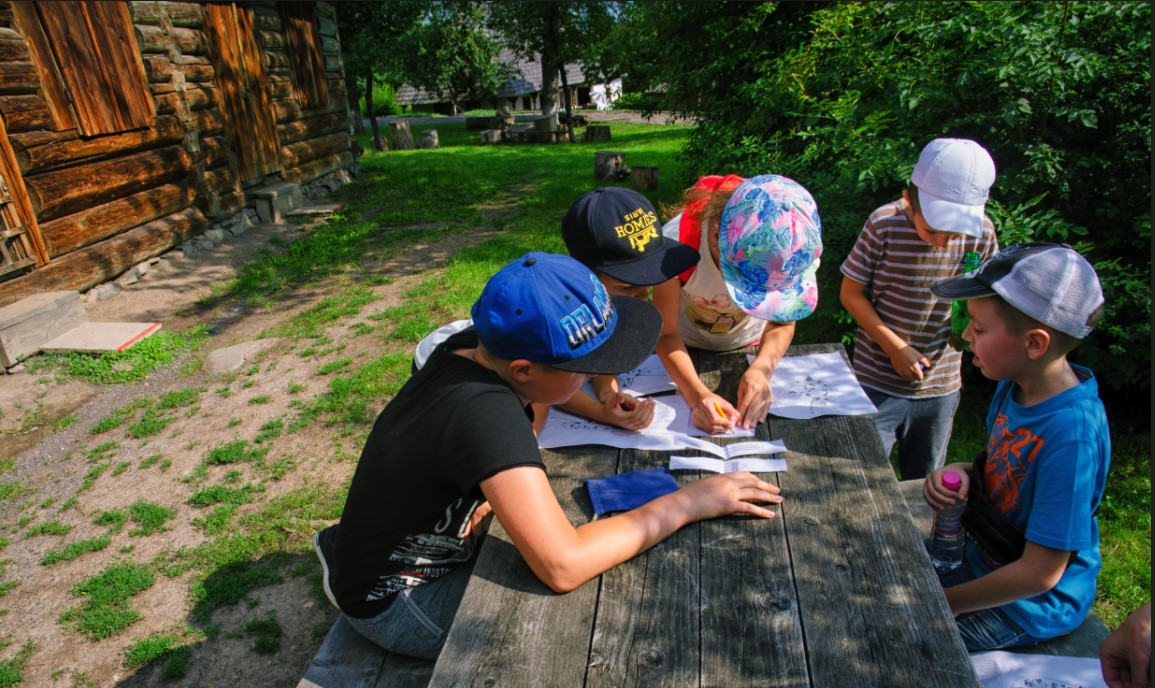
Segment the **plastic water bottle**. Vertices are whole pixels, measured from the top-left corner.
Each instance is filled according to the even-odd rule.
[[[930,539],[927,546],[932,563],[938,572],[943,573],[952,571],[961,565],[965,540],[965,536],[961,521],[961,514],[967,503],[958,498],[958,491],[961,487],[961,477],[957,474],[949,471],[942,474],[942,485],[956,494],[956,503],[935,513]]]
[[[956,300],[952,304],[950,344],[961,351],[965,346],[965,342],[962,338],[962,334],[969,323],[969,317],[965,300]],[[963,274],[971,272],[978,268],[980,263],[980,257],[977,252],[969,251],[964,254],[963,265]]]

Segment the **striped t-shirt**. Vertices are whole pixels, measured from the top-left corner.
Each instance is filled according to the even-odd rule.
[[[871,214],[853,248],[841,267],[841,272],[847,277],[866,286],[865,294],[884,323],[931,362],[922,381],[907,381],[898,376],[884,350],[859,327],[852,365],[860,384],[902,398],[944,396],[961,388],[961,352],[949,345],[952,302],[935,296],[931,290],[932,283],[962,274],[965,253],[977,252],[983,262],[998,253],[997,240],[991,220],[984,215],[982,239],[977,239],[960,234],[952,236],[946,247],[938,248],[921,239],[907,214],[908,204],[901,199],[877,209]]]

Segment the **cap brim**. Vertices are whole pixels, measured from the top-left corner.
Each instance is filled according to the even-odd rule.
[[[551,364],[552,367],[573,372],[592,374],[615,374],[629,370],[639,365],[653,352],[662,329],[662,319],[658,310],[648,302],[625,296],[611,296],[617,315],[617,321],[610,337],[593,351],[579,358],[561,363]]]
[[[976,274],[967,274],[938,282],[931,285],[932,292],[939,297],[954,300],[973,298],[992,295],[996,293],[990,286],[976,278]]]
[[[673,240],[665,239],[665,245],[662,250],[648,254],[639,259],[625,263],[606,264],[595,266],[595,268],[617,279],[632,285],[650,286],[662,283],[698,264],[699,252],[690,246]]]
[[[733,302],[748,315],[764,320],[777,323],[794,322],[810,316],[816,308],[818,295],[817,288],[816,273],[821,261],[816,258],[792,286],[776,290],[768,290],[759,285],[751,285],[744,282],[736,287],[728,281],[725,284],[727,292]]]
[[[923,217],[933,230],[943,232],[961,234],[975,238],[981,238],[983,231],[984,206],[971,206],[958,204],[941,198],[919,187],[919,209]]]

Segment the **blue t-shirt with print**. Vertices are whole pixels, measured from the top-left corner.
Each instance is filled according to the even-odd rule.
[[[1001,380],[987,415],[988,437],[985,485],[993,503],[1012,521],[1025,531],[1026,540],[1043,546],[1076,553],[1057,585],[1048,592],[999,607],[1029,634],[1043,640],[1072,631],[1081,624],[1094,601],[1097,575],[1101,566],[1098,523],[1095,514],[1103,495],[1110,459],[1110,439],[1106,415],[1091,370],[1071,364],[1081,384],[1028,408],[1014,400],[1015,383]],[[968,540],[967,560],[978,577],[992,570],[975,544]]]

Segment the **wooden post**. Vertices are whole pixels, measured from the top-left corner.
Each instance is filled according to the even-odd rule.
[[[416,148],[423,149],[435,149],[439,147],[439,142],[437,130],[425,130],[421,135]]]
[[[491,144],[500,143],[502,139],[502,133],[501,129],[489,129],[484,131],[480,132],[480,139],[483,144]]]
[[[633,188],[637,190],[656,190],[659,186],[659,168],[647,166],[636,166],[631,170],[632,178]]]
[[[393,141],[393,150],[412,150],[415,148],[413,138],[408,122],[404,120],[400,120],[390,124]]]
[[[621,152],[607,151],[595,152],[595,178],[600,179],[624,179],[630,172],[630,171],[624,160],[624,156]]]
[[[588,142],[611,141],[610,128],[608,125],[588,125],[583,134],[583,141]]]

